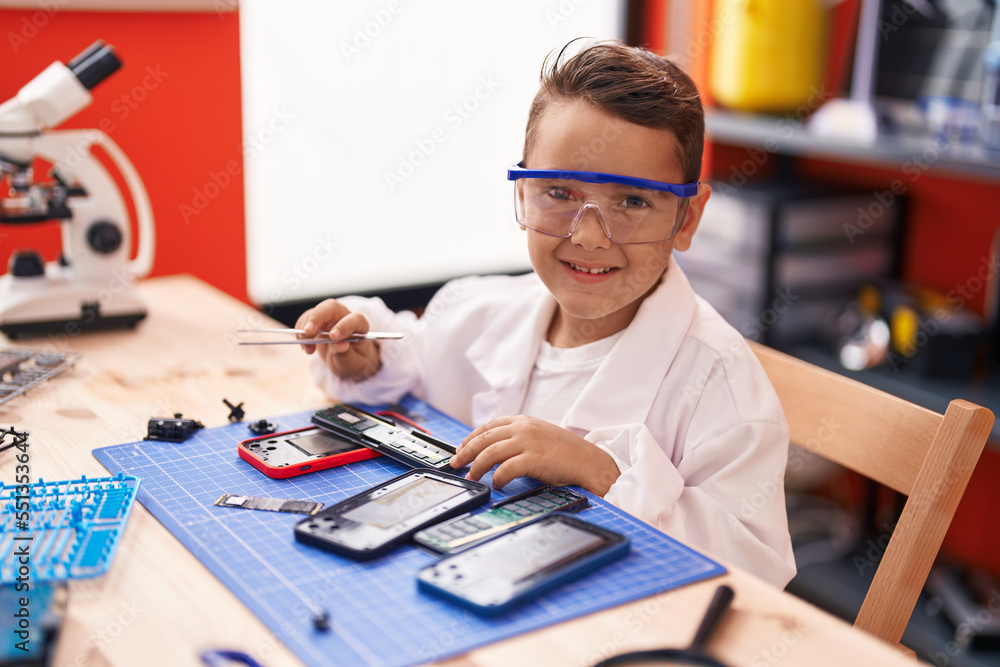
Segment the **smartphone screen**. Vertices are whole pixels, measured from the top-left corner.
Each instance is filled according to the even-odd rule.
[[[434,479],[423,477],[414,482],[346,512],[341,516],[355,522],[384,529],[388,529],[464,492],[463,488]]]
[[[416,469],[403,474],[327,508],[296,525],[295,532],[297,540],[354,558],[370,558],[385,552],[427,526],[462,513],[487,502],[490,496],[490,489],[485,485],[450,474],[430,469]]]
[[[594,533],[576,528],[567,524],[555,524],[549,526],[547,530],[542,526],[530,526],[515,540],[500,544],[481,558],[472,562],[472,568],[487,575],[504,579],[513,584],[545,571],[603,543],[602,538]]]
[[[443,559],[421,570],[417,581],[421,588],[479,612],[490,614],[503,612],[554,587],[583,576],[609,562],[625,556],[629,550],[629,541],[625,536],[584,521],[573,516],[556,512],[544,515],[509,532]]]

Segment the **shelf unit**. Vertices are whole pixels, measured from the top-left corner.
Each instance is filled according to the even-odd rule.
[[[881,135],[871,143],[851,139],[818,137],[809,131],[804,123],[796,119],[794,115],[776,116],[737,112],[716,108],[706,109],[706,130],[710,141],[748,148],[763,149],[786,156],[805,156],[867,165],[874,164],[893,167],[920,160],[919,168],[967,179],[972,178],[993,181],[1000,180],[1000,151],[989,150],[980,145],[948,144],[944,150],[939,150],[937,142],[930,136]]]
[[[979,145],[949,145],[943,150],[929,150],[937,145],[931,136],[881,136],[872,143],[819,137],[812,134],[804,123],[791,116],[775,116],[738,112],[717,108],[710,108],[705,111],[708,141],[748,149],[765,150],[787,161],[797,157],[816,158],[852,164],[901,168],[909,162],[923,161],[919,168],[947,177],[1000,184],[1000,151],[990,151]],[[1000,417],[1000,372],[993,371],[988,378],[964,381],[925,378],[907,366],[900,369],[880,368],[857,372],[846,371],[829,352],[806,345],[787,351],[809,361],[936,411],[943,412],[952,398],[964,398],[989,408]],[[991,441],[993,449],[1000,449],[1000,422],[992,430]]]

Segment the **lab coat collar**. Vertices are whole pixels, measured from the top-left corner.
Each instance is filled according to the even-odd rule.
[[[471,344],[466,352],[466,358],[487,383],[494,392],[490,400],[473,408],[475,414],[497,416],[519,412],[541,342],[547,331],[555,311],[556,301],[536,276],[534,285],[523,293],[505,308],[498,312],[488,328]],[[479,395],[479,401],[487,400],[485,395]]]
[[[635,317],[568,412],[564,427],[588,433],[602,426],[645,422],[656,396],[694,318],[696,307],[695,295],[684,273],[671,255],[667,269],[657,288],[642,303]]]

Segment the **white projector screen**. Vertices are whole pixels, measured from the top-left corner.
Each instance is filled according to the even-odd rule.
[[[520,159],[527,113],[545,56],[575,38],[620,39],[624,36],[625,0],[476,0],[355,0],[347,3],[324,0],[240,0],[240,16],[248,287],[251,300],[257,305],[433,284],[461,275],[529,270],[524,235],[513,220],[512,186],[506,179],[506,167]]]

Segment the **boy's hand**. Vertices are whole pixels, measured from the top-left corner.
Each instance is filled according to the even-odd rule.
[[[307,354],[312,354],[319,349],[319,354],[328,368],[341,378],[357,381],[363,380],[373,375],[380,367],[380,351],[375,341],[349,342],[302,346]],[[331,340],[341,339],[357,333],[368,333],[371,325],[362,314],[352,312],[341,303],[333,299],[327,299],[313,308],[306,311],[298,318],[295,328],[302,329],[306,332],[297,336],[302,339],[316,338],[320,330],[329,330]]]
[[[522,415],[496,419],[481,425],[466,437],[451,460],[451,467],[460,468],[472,462],[467,478],[477,481],[494,466],[498,466],[494,472],[492,482],[494,488],[500,489],[516,477],[529,476],[556,486],[577,485],[603,497],[620,474],[617,465],[609,454],[592,443],[569,431],[537,418]]]

